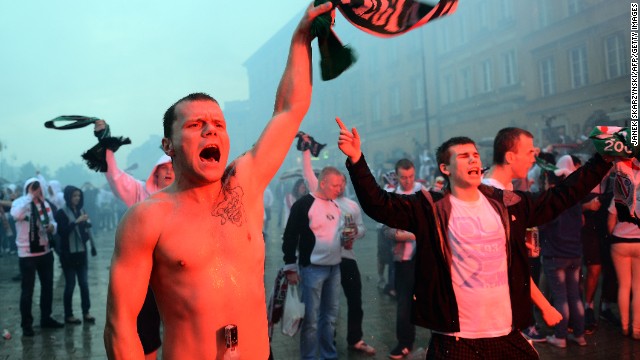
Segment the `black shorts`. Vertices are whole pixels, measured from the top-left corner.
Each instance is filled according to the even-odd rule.
[[[154,352],[161,346],[160,327],[160,317],[159,313],[153,292],[150,286],[149,287],[142,308],[137,318],[137,330],[145,355]]]
[[[444,359],[458,360],[507,359],[537,360],[540,357],[534,347],[521,335],[519,331],[512,331],[509,335],[493,338],[473,339],[455,338],[457,337],[433,333],[431,338],[426,357],[427,360]]]

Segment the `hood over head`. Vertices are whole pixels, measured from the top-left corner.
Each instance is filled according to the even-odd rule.
[[[71,200],[72,196],[75,191],[79,191],[80,193],[80,201],[77,208],[82,210],[83,206],[84,198],[83,192],[81,189],[74,186],[69,185],[64,188],[64,199],[67,206],[67,207],[71,208]]]
[[[164,164],[171,163],[171,157],[165,154],[163,154],[158,160],[154,166],[146,182],[146,188],[150,195],[151,194],[163,189],[159,189],[156,179],[156,173],[158,166]]]
[[[48,183],[54,193],[58,193],[62,191],[62,188],[60,182],[57,180],[50,180]]]
[[[39,179],[37,178],[33,177],[26,180],[24,185],[23,188],[23,193],[25,196],[28,192],[27,190],[29,186],[29,185],[35,182],[39,182]]]
[[[554,172],[556,176],[563,177],[569,176],[572,173],[577,169],[577,166],[575,165],[571,155],[563,155],[557,160],[556,165],[557,168]]]

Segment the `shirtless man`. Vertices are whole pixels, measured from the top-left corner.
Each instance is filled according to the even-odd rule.
[[[262,238],[263,205],[262,194],[288,152],[311,100],[311,47],[310,24],[315,17],[330,10],[331,2],[316,7],[309,6],[293,35],[287,65],[277,92],[273,117],[253,148],[226,166],[230,146],[223,114],[216,101],[204,94],[193,94],[177,102],[165,113],[165,137],[162,142],[163,149],[173,159],[175,179],[173,184],[130,209],[121,222],[116,234],[116,243],[111,269],[105,331],[105,345],[109,358],[143,359],[143,352],[136,333],[136,318],[145,296],[147,282],[151,283],[164,324],[163,359],[222,359],[226,350],[223,328],[230,324],[236,325],[238,332],[238,351],[243,359],[268,359],[269,353],[264,285],[264,242]]]

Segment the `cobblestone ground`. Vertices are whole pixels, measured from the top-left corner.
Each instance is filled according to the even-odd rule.
[[[34,321],[36,336],[31,338],[21,337],[19,308],[20,283],[11,280],[18,272],[16,255],[3,254],[0,258],[0,328],[8,330],[12,335],[12,339],[0,340],[0,359],[106,359],[102,338],[105,315],[109,263],[113,248],[113,232],[101,232],[96,235],[98,257],[90,258],[89,279],[93,314],[96,318],[96,324],[69,326],[58,330],[40,329],[38,321]],[[376,244],[375,223],[367,221],[368,234],[355,244],[363,285],[364,329],[365,341],[377,349],[377,354],[372,357],[349,351],[346,345],[346,302],[342,296],[336,339],[340,359],[386,359],[390,350],[395,344],[395,302],[390,297],[380,294],[376,286],[378,279],[376,265]],[[588,347],[581,347],[571,344],[565,349],[557,349],[545,344],[535,345],[542,359],[640,359],[640,342],[621,337],[617,329],[606,323],[601,323],[595,334],[587,335]],[[265,282],[269,294],[278,268],[283,265],[280,245],[281,230],[272,222],[267,235],[266,242],[267,252]],[[272,344],[275,359],[298,359],[299,336],[289,337],[281,334],[277,326]],[[56,258],[54,281],[53,317],[63,321],[62,297],[64,282],[59,264]],[[409,359],[423,359],[429,338],[429,331],[418,327],[415,348]],[[33,310],[35,319],[39,320],[39,284],[36,283]],[[75,290],[74,309],[80,309],[79,291]]]

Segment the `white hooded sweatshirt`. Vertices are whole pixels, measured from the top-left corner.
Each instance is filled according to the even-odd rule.
[[[157,183],[155,175],[158,167],[163,164],[171,163],[171,158],[166,155],[162,155],[158,160],[145,183],[136,179],[122,170],[118,168],[113,151],[106,150],[106,159],[108,168],[105,174],[107,180],[114,194],[124,202],[128,208],[135,204],[144,200],[154,193],[160,190]]]
[[[31,214],[31,204],[33,200],[32,195],[27,193],[27,189],[30,184],[39,180],[36,178],[30,178],[25,182],[24,189],[24,195],[14,200],[10,212],[16,223],[16,243],[19,257],[29,257],[42,256],[52,251],[45,229],[39,221],[39,242],[44,248],[44,252],[31,253],[29,242],[30,241],[29,232],[30,223],[29,218]],[[53,211],[47,202],[45,206],[48,215],[49,223],[54,226],[54,235],[57,230],[57,224],[55,221]],[[37,211],[43,211],[41,204],[36,204]]]

